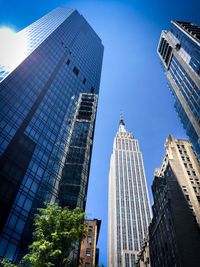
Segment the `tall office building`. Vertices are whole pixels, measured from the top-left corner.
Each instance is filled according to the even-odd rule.
[[[96,111],[99,90],[103,53],[103,46],[100,39],[87,22],[76,10],[65,8],[57,8],[48,14],[16,34],[12,41],[16,53],[12,57],[1,55],[0,105],[1,109],[0,116],[0,184],[0,257],[7,257],[16,262],[25,251],[30,240],[33,219],[38,207],[42,206],[45,201],[58,202],[62,205],[71,208],[78,206],[84,208],[85,206]]]
[[[132,134],[126,131],[123,119],[121,117],[119,128],[114,141],[113,152],[111,157],[109,179],[109,209],[108,216],[109,220],[108,225],[108,267],[133,267],[137,255],[141,249],[143,244],[143,241],[147,234],[150,221],[150,207],[145,175],[142,155],[139,148],[138,140],[134,138]]]
[[[162,31],[157,51],[163,64],[169,84],[169,85],[174,96],[176,110],[179,116],[188,136],[199,159],[200,159],[200,28],[196,25],[192,23],[177,21],[171,21],[171,31]]]
[[[170,266],[179,266],[184,267],[188,266],[195,267],[199,265],[200,259],[199,250],[200,246],[200,168],[199,163],[192,149],[191,144],[186,140],[179,140],[175,139],[171,136],[169,136],[166,142],[166,153],[161,168],[155,171],[155,176],[152,188],[154,202],[153,207],[153,217],[152,222],[149,228],[149,242],[151,267]]]

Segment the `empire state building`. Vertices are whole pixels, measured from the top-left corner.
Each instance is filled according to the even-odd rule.
[[[141,152],[140,152],[138,140],[134,138],[134,136],[125,129],[125,124],[123,118],[120,119],[119,129],[114,140],[113,151],[110,162],[109,185],[109,200],[108,223],[108,267],[133,267],[137,255],[142,247],[143,241],[147,234],[148,230],[148,226],[151,220],[149,199],[142,156]]]

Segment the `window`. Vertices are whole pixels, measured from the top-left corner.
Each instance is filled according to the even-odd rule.
[[[79,72],[79,71],[77,67],[74,67],[73,71],[76,76],[78,76]]]
[[[90,248],[87,248],[86,251],[86,256],[90,256],[91,255],[91,251]]]
[[[86,78],[83,79],[83,84],[86,84]]]
[[[125,266],[128,267],[129,267],[130,264],[129,259],[129,254],[127,253],[125,253]]]
[[[68,59],[66,63],[68,66],[70,63],[70,59]]]
[[[187,200],[189,201],[190,200],[189,195],[185,195]]]
[[[93,237],[89,236],[87,238],[87,243],[90,244],[92,243],[92,238]]]
[[[92,232],[93,228],[93,226],[89,225],[88,228],[88,232]]]

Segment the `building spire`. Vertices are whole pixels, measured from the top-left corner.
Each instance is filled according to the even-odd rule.
[[[120,125],[126,126],[125,125],[123,115],[122,111],[120,114]]]
[[[122,111],[120,114],[120,119],[119,128],[119,132],[126,132],[124,120]]]

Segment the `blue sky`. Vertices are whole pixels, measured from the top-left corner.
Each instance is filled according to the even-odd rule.
[[[153,178],[154,169],[160,166],[164,152],[164,142],[169,132],[178,138],[185,138],[185,134],[173,106],[173,99],[167,86],[167,81],[157,55],[156,50],[161,30],[170,28],[170,20],[183,20],[195,22],[200,25],[200,1],[196,0],[185,1],[181,0],[158,1],[154,0],[111,1],[79,0],[68,1],[42,0],[16,1],[0,0],[0,26],[8,26],[20,30],[58,6],[66,6],[76,8],[88,21],[101,38],[105,48],[97,119],[89,186],[87,202],[87,211],[90,217],[102,219],[102,225],[99,239],[100,257],[100,262],[107,266],[107,198],[109,165],[113,142],[118,127],[120,111],[123,110],[126,128],[138,138],[143,155],[149,191]]]

